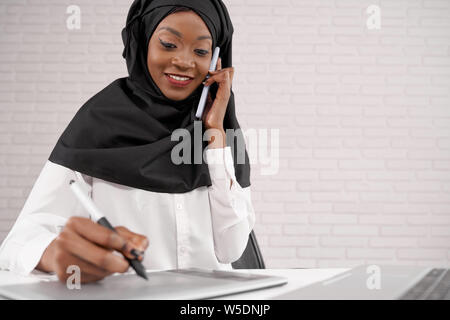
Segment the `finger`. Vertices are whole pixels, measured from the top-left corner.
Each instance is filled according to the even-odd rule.
[[[81,274],[80,284],[81,283],[87,283],[96,282],[101,280],[105,278],[106,277],[101,277],[89,274]]]
[[[94,242],[98,245],[108,249],[113,249],[118,251],[122,251],[126,250],[129,252],[133,248],[131,244],[128,244],[126,239],[122,237],[117,233],[87,218],[81,217],[71,217],[66,224],[66,227],[72,230],[76,233],[90,242]]]
[[[205,81],[205,86],[210,86],[211,84],[215,82],[215,80],[214,76],[212,76]]]
[[[227,69],[223,69],[225,70],[221,72],[213,75],[207,80],[205,81],[205,85],[208,86],[209,86],[215,82],[220,83],[224,82],[229,80],[229,72]]]
[[[230,70],[226,69],[225,70],[227,71],[222,72],[224,73],[220,75],[220,81],[218,82],[224,82],[222,83],[228,84],[230,82],[231,76],[230,77],[231,73]]]
[[[132,248],[128,250],[127,248],[122,252],[127,255],[128,258],[137,258],[142,261],[146,249],[148,248],[149,242],[148,238],[143,235],[135,233],[131,231],[125,227],[120,226],[115,228],[121,237],[127,240],[127,247],[132,245]]]
[[[103,278],[107,276],[113,274],[102,268],[100,268],[84,260],[65,251],[61,251],[61,252],[57,254],[55,258],[57,261],[57,268],[60,274],[62,272],[70,276],[70,273],[67,272],[69,266],[77,266],[80,270],[82,276],[87,275],[94,276],[98,278]]]
[[[211,70],[207,72],[211,75],[214,75],[222,73],[227,71],[231,72],[232,70],[234,73],[234,67],[227,67],[229,68],[225,68],[220,70],[211,71]]]
[[[59,235],[59,240],[62,244],[64,250],[68,251],[72,254],[102,269],[112,272],[124,272],[128,270],[129,264],[124,258],[117,255],[113,252],[99,246],[87,240],[70,229],[68,229]]]
[[[222,68],[221,58],[220,57],[218,58],[217,69],[215,70],[221,70]]]
[[[135,233],[131,231],[125,227],[121,226],[115,228],[119,235],[129,241],[136,246],[135,248],[141,251],[143,251],[148,248],[149,242],[149,241],[147,237],[141,234]]]
[[[234,68],[232,67],[228,67],[230,68],[226,68],[219,70],[214,71],[210,71],[208,72],[212,75],[216,75],[221,74],[226,72],[230,72],[231,74],[231,70],[232,72]]]
[[[86,272],[81,272],[80,277],[80,283],[90,283],[99,281],[105,278],[106,277],[85,273]],[[67,284],[67,280],[71,275],[72,274],[68,274],[63,271],[57,273],[58,279],[62,282]]]

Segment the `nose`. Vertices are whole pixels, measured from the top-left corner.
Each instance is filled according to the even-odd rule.
[[[183,70],[193,68],[195,67],[195,63],[191,56],[188,54],[182,54],[175,56],[172,60],[173,65],[174,65],[178,67]]]

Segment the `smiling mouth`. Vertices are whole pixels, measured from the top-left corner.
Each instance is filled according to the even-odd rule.
[[[184,87],[191,83],[193,80],[193,78],[187,77],[182,77],[169,74],[165,74],[166,79],[170,82],[169,83],[173,85],[174,86],[180,87]]]

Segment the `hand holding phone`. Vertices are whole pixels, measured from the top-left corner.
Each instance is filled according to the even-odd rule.
[[[210,86],[205,86],[203,89],[201,97],[199,101],[198,108],[197,107],[196,117],[197,119],[201,119],[203,114],[209,91]],[[209,71],[215,71],[216,69],[220,51],[220,47],[216,47],[214,51],[210,66]],[[209,78],[209,75],[206,77]]]

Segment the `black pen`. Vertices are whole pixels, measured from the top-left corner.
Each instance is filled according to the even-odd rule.
[[[106,218],[99,210],[95,205],[93,201],[84,193],[78,185],[75,180],[70,180],[69,184],[72,190],[80,201],[84,207],[99,224],[115,232],[117,232],[113,226],[109,222]],[[141,263],[137,258],[131,259],[125,256],[124,257],[129,263],[136,272],[136,274],[147,280],[148,280],[145,269]]]

